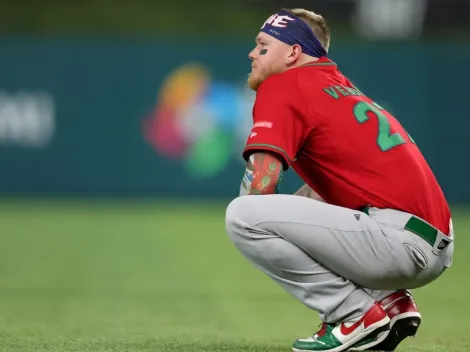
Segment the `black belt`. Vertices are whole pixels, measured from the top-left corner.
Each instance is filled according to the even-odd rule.
[[[405,229],[414,233],[422,238],[432,246],[435,244],[438,233],[438,229],[437,229],[416,216],[412,216],[405,225]],[[360,210],[369,215],[369,211],[370,207],[365,207]]]

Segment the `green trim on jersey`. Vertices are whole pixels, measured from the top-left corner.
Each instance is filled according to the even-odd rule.
[[[299,67],[310,66],[337,66],[337,64],[336,63],[331,61],[332,62],[319,62],[321,63],[315,62],[311,63],[299,66]]]
[[[289,157],[287,153],[281,148],[273,145],[267,144],[258,143],[256,144],[248,144],[245,149],[245,150],[252,147],[259,147],[270,148],[274,150],[278,151],[282,154],[283,154],[285,158],[289,161],[295,161],[295,159],[293,160]]]

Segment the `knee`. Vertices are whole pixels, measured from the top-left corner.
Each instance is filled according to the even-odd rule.
[[[232,200],[227,207],[226,211],[225,220],[225,225],[227,233],[231,236],[234,231],[240,224],[245,215],[243,211],[243,204],[244,202],[243,197],[238,197]]]
[[[246,229],[250,224],[253,221],[252,216],[250,213],[251,203],[250,196],[242,196],[238,197],[231,201],[226,210],[225,223],[226,232],[232,241],[236,242],[241,239],[239,238],[244,236]]]

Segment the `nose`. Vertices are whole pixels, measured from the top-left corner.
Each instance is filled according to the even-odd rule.
[[[253,61],[255,59],[254,54],[254,50],[252,50],[249,54],[248,56],[251,61]]]

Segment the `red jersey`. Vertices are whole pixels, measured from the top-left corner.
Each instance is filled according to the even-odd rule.
[[[263,150],[275,152],[283,158],[284,169],[292,167],[304,181],[328,203],[339,206],[358,210],[366,206],[395,209],[413,214],[425,220],[447,235],[449,231],[450,210],[442,191],[431,170],[412,138],[392,115],[361,92],[339,71],[335,63],[323,57],[318,61],[268,77],[258,89],[253,112],[253,126],[243,154],[246,161],[253,151]]]

